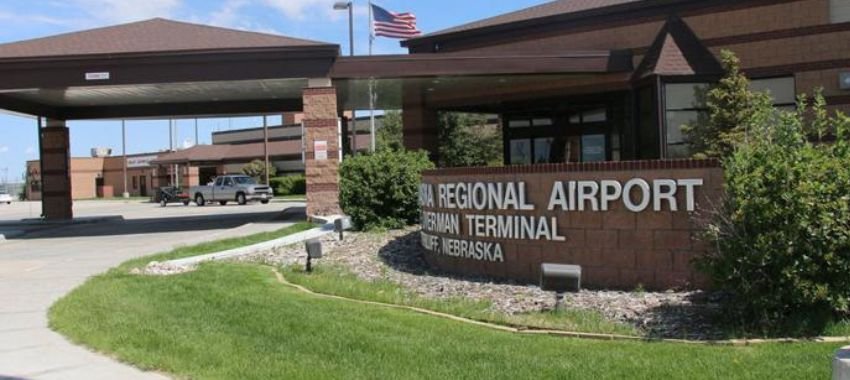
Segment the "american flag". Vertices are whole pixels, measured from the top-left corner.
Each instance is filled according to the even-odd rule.
[[[419,36],[421,33],[416,24],[417,20],[415,15],[409,12],[401,13],[394,13],[373,4],[371,5],[373,20],[373,32],[375,36],[380,36],[392,38],[407,39]]]

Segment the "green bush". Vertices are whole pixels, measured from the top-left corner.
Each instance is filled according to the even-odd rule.
[[[435,167],[429,160],[426,152],[384,150],[371,154],[359,155],[344,161],[341,167],[340,203],[343,210],[352,220],[358,229],[386,228],[399,228],[416,222],[419,214],[418,194],[422,171]]]
[[[802,97],[798,112],[777,112],[768,105],[761,105],[746,128],[744,140],[724,162],[726,181],[726,199],[712,216],[708,231],[713,252],[700,260],[700,267],[711,276],[716,286],[729,293],[728,315],[747,327],[797,329],[802,333],[815,332],[831,319],[848,317],[850,310],[850,142],[850,119],[840,114],[828,118],[823,97],[819,95],[810,107]]]
[[[302,195],[306,194],[306,179],[304,175],[293,175],[289,176],[270,178],[271,186],[274,190],[275,195],[281,196],[296,195]]]

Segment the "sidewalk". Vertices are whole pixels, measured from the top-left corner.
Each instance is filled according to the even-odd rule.
[[[162,379],[167,378],[160,374],[145,372],[74,345],[47,327],[47,310],[54,302],[90,277],[130,259],[169,250],[177,246],[279,229],[291,225],[293,221],[260,220],[254,224],[244,224],[236,228],[216,229],[212,226],[201,227],[189,226],[182,231],[135,234],[111,234],[103,230],[111,228],[122,230],[119,222],[85,225],[72,225],[46,231],[36,239],[10,240],[0,244],[0,379]],[[211,221],[206,220],[197,223],[218,223],[228,226],[227,219],[232,216],[224,214]],[[232,215],[241,219],[246,215]]]

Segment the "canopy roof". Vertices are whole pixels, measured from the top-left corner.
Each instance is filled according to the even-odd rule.
[[[336,49],[336,45],[277,35],[236,30],[176,21],[158,18],[148,20],[16,42],[0,44],[0,61],[27,58],[66,57],[101,55],[140,54],[150,53],[220,51],[228,49],[289,48],[317,47],[321,48]]]
[[[338,45],[269,34],[242,31],[160,19],[144,21],[0,45],[0,108],[14,112],[63,119],[152,117],[159,116],[245,114],[273,112],[299,111],[301,107],[300,93],[308,78],[326,77],[339,53]]]

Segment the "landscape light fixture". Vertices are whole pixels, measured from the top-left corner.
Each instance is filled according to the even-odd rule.
[[[306,271],[308,272],[312,272],[312,259],[318,259],[322,257],[322,242],[318,239],[310,239],[305,244],[305,248],[307,252]]]
[[[543,291],[554,291],[556,297],[555,310],[561,310],[563,306],[564,292],[578,292],[581,288],[581,267],[576,265],[570,265],[543,263],[541,266],[541,271],[540,286]]]

